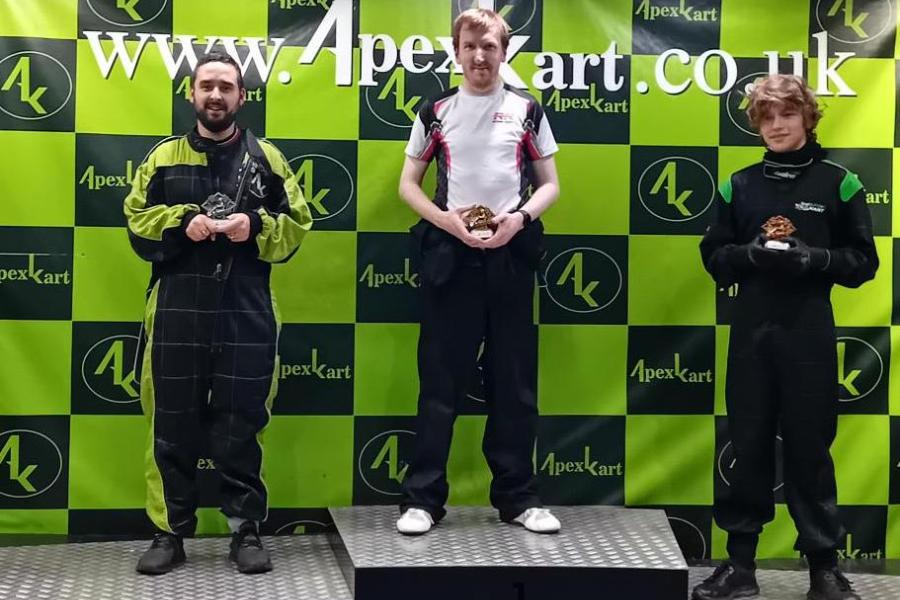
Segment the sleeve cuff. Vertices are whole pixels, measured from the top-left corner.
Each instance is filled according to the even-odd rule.
[[[186,230],[191,221],[202,212],[198,211],[192,211],[194,210],[186,212],[182,218],[180,230],[182,237],[187,238]]]
[[[244,213],[248,215],[250,224],[250,233],[249,237],[254,238],[261,232],[262,228],[262,220],[260,215],[256,212],[251,211],[251,212]]]

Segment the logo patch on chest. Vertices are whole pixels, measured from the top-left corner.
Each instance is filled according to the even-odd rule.
[[[266,194],[266,187],[263,183],[261,176],[258,171],[253,177],[250,182],[250,193],[257,197],[261,199],[265,198]]]
[[[810,202],[803,201],[795,203],[795,209],[799,211],[821,213],[825,212],[826,207],[822,204]]]
[[[514,118],[512,114],[501,112],[494,112],[492,119],[492,123],[510,123],[514,122]]]

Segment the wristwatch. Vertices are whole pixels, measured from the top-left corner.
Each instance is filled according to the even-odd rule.
[[[528,225],[533,221],[532,217],[530,213],[523,209],[519,209],[514,212],[521,213],[523,216],[523,227]]]

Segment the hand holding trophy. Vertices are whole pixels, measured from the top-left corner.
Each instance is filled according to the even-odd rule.
[[[463,221],[468,231],[474,236],[480,239],[485,240],[493,236],[497,226],[492,221],[495,215],[488,207],[477,205],[463,216]]]
[[[769,218],[761,227],[766,241],[763,245],[767,248],[782,251],[787,250],[792,246],[789,242],[785,240],[794,234],[797,230],[789,218],[778,215]]]

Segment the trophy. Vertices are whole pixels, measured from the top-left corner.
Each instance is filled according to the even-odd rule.
[[[798,231],[788,217],[780,216],[770,217],[761,227],[767,240],[764,245],[767,248],[778,250],[786,250],[790,248],[790,244],[783,240]]]
[[[224,219],[235,212],[236,202],[226,195],[220,192],[217,192],[208,196],[200,207],[205,210],[207,216],[213,219],[220,220]]]
[[[474,236],[482,240],[490,238],[494,233],[496,226],[492,221],[494,214],[490,209],[484,206],[478,205],[473,208],[464,215],[463,220],[468,231]]]

